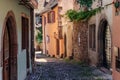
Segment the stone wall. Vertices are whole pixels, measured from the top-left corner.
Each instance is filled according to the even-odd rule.
[[[74,22],[73,33],[73,53],[74,59],[79,60],[82,62],[87,62],[88,64],[88,23],[86,22]]]

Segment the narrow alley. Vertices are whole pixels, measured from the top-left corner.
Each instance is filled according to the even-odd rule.
[[[0,58],[0,80],[120,80],[120,22],[120,0],[0,0]]]
[[[89,66],[86,65],[79,62],[71,61],[70,61],[66,59],[65,60],[63,59],[58,59],[49,57],[45,57],[47,56],[41,54],[37,54],[35,61],[36,61],[35,64],[36,62],[35,66],[36,65],[34,69],[34,72],[28,76],[26,80],[112,80],[111,75],[107,73],[105,73],[97,68]]]

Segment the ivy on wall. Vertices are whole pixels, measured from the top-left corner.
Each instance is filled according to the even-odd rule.
[[[104,5],[105,6],[103,7],[100,7],[93,9],[90,10],[91,7],[94,0],[77,0],[77,1],[82,7],[86,7],[89,9],[82,11],[76,11],[71,9],[66,12],[67,17],[71,20],[69,21],[85,21],[89,20],[92,16],[97,15],[95,14],[99,12],[103,9],[105,8],[104,7],[107,7],[110,5],[112,5],[114,2]],[[116,2],[115,6],[118,7],[120,4],[119,4]]]
[[[90,19],[90,17],[91,17],[96,14],[96,13],[101,11],[102,8],[98,8],[88,11],[78,11],[78,12],[74,10],[71,9],[66,12],[67,17],[71,20],[69,21],[86,21]]]
[[[97,9],[88,10],[88,9],[83,11],[79,11],[71,10],[71,9],[66,12],[67,17],[72,21],[85,21],[90,19],[90,17],[91,17],[97,13],[97,12],[101,11],[102,8],[95,8]],[[93,1],[94,0],[77,0],[77,1],[80,5],[84,7],[91,8]]]
[[[92,0],[78,0],[76,1],[82,5],[82,6],[91,7],[92,3]]]

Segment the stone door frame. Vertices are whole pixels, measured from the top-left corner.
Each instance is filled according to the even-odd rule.
[[[64,56],[62,57],[66,58],[67,56],[67,37],[65,33],[64,36]]]
[[[3,44],[4,46],[3,42],[4,38],[4,34],[6,26],[6,24],[8,21],[9,19],[10,23],[9,30],[10,42],[10,46],[11,44],[10,49],[10,53],[13,53],[11,54],[10,55],[11,59],[10,64],[11,62],[10,66],[12,66],[12,70],[11,68],[12,71],[10,72],[12,75],[10,79],[11,80],[17,80],[17,56],[18,50],[17,35],[17,28],[16,23],[15,16],[13,12],[14,11],[8,11],[7,15],[6,16],[3,24],[2,35],[1,42],[2,40],[1,44],[2,42],[1,46],[2,44],[1,48],[2,46],[1,50],[2,52],[1,57],[2,55],[1,59],[2,57],[1,62],[2,62],[1,66],[3,66],[3,54],[4,56],[3,51]]]
[[[110,34],[111,34],[111,29],[110,29],[110,26],[108,25],[108,22],[107,19],[104,18],[100,20],[99,27],[98,27],[98,66],[100,66],[100,67],[104,67],[104,65],[103,65],[103,53],[105,50],[103,46],[105,46],[105,43],[102,42],[104,37],[105,38],[104,31],[108,27],[110,29]],[[106,27],[104,27],[105,22],[107,24]],[[112,36],[111,36],[111,41],[112,41]],[[111,54],[111,59],[112,59],[112,54]],[[112,43],[111,43],[111,47],[112,47]],[[112,53],[112,49],[111,49],[111,53]],[[104,35],[104,36],[103,35]],[[103,44],[102,43],[103,43]],[[112,61],[112,60],[111,60]],[[112,62],[111,62],[112,63]],[[109,69],[110,69],[110,68]]]

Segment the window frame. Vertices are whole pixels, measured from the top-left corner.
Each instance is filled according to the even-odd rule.
[[[22,50],[27,49],[27,47],[29,47],[29,42],[28,41],[29,41],[29,36],[30,34],[29,34],[29,29],[30,29],[30,18],[24,13],[21,14],[21,48]],[[26,25],[28,28],[24,28],[25,26],[22,25]],[[27,30],[28,33],[25,34],[25,32]],[[24,17],[24,21],[22,21]],[[28,36],[27,38],[26,36]],[[23,29],[24,28],[24,29]]]
[[[49,12],[48,12],[47,16],[48,14],[48,23],[54,23],[55,21],[55,11],[51,11]]]
[[[90,26],[89,24],[89,48],[94,51],[96,50],[96,25],[95,24],[91,24]]]

